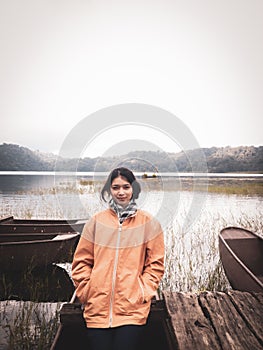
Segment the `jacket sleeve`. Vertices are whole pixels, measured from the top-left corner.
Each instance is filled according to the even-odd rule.
[[[163,233],[159,223],[157,223],[158,234],[154,238],[150,240],[146,243],[146,254],[144,268],[142,276],[142,280],[144,291],[144,301],[146,302],[150,301],[155,294],[158,287],[160,281],[164,273],[164,253],[165,255],[164,240]]]
[[[74,256],[72,264],[72,277],[74,284],[76,288],[76,294],[81,303],[84,304],[86,303],[86,298],[88,285],[90,277],[94,262],[94,244],[91,238],[93,236],[92,232],[94,224],[92,219],[86,223],[83,229],[82,235],[77,246]]]

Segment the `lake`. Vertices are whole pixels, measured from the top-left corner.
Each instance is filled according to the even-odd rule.
[[[62,217],[69,218],[82,217],[86,218],[90,216],[97,210],[103,209],[106,205],[100,202],[99,192],[103,183],[106,179],[107,173],[76,173],[30,172],[0,172],[1,215],[12,215],[19,217],[45,218],[50,217],[58,218]],[[232,180],[240,183],[236,186],[241,187],[243,183],[263,183],[263,174],[177,174],[169,173],[163,174],[157,179],[141,179],[141,173],[136,173],[137,177],[141,184],[142,190],[138,204],[158,217],[165,227],[173,219],[178,218],[184,210],[194,216],[199,216],[201,211],[208,210],[212,212],[218,211],[222,214],[230,211],[236,215],[243,213],[251,215],[261,213],[262,203],[262,195],[237,195],[221,193],[213,193],[208,191],[208,184],[215,183],[226,188]]]

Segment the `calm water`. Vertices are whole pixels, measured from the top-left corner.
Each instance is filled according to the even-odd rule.
[[[10,215],[21,218],[25,217],[40,218],[87,218],[97,211],[108,206],[100,202],[99,193],[102,185],[106,178],[107,174],[101,173],[95,175],[91,173],[79,174],[71,174],[54,175],[54,173],[22,173],[12,172],[10,173],[0,174],[1,216]],[[204,216],[219,215],[229,220],[229,224],[233,224],[233,217],[239,217],[243,215],[261,217],[263,212],[262,206],[263,198],[254,196],[242,196],[207,193],[206,185],[209,179],[196,179],[196,185],[201,184],[201,190],[193,187],[191,191],[182,191],[181,178],[187,179],[187,174],[165,174],[159,179],[154,179],[141,180],[138,173],[138,178],[141,183],[142,191],[138,204],[159,218],[164,228],[178,222],[186,228],[190,227]],[[237,176],[241,180],[244,175],[224,174],[224,181],[228,181],[227,177]],[[262,180],[262,175],[252,175]],[[220,174],[213,174],[214,177],[220,178]],[[93,185],[89,180],[94,180]]]

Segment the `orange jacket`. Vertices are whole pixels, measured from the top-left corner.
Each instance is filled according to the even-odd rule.
[[[160,224],[150,214],[138,209],[135,215],[126,219],[121,226],[115,212],[110,208],[93,216],[85,225],[73,259],[72,268],[72,277],[75,284],[77,297],[84,306],[84,316],[87,326],[93,328],[103,328],[114,327],[127,324],[135,324],[140,325],[145,324],[150,310],[151,299],[155,294],[164,271],[164,245],[163,234]]]

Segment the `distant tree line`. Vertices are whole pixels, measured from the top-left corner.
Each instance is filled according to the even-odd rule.
[[[200,150],[190,150],[185,152],[173,153],[168,153],[160,151],[134,151],[122,156],[73,159],[67,159],[31,150],[25,147],[13,144],[7,144],[5,143],[0,145],[0,171],[77,171],[81,172],[88,171],[108,171],[114,167],[119,165],[126,166],[135,171],[144,172],[190,172],[194,169],[198,169],[198,164],[205,159],[208,172],[263,172],[263,146],[256,147],[252,146],[228,147],[219,147],[204,148]],[[201,160],[200,154],[204,155]]]

